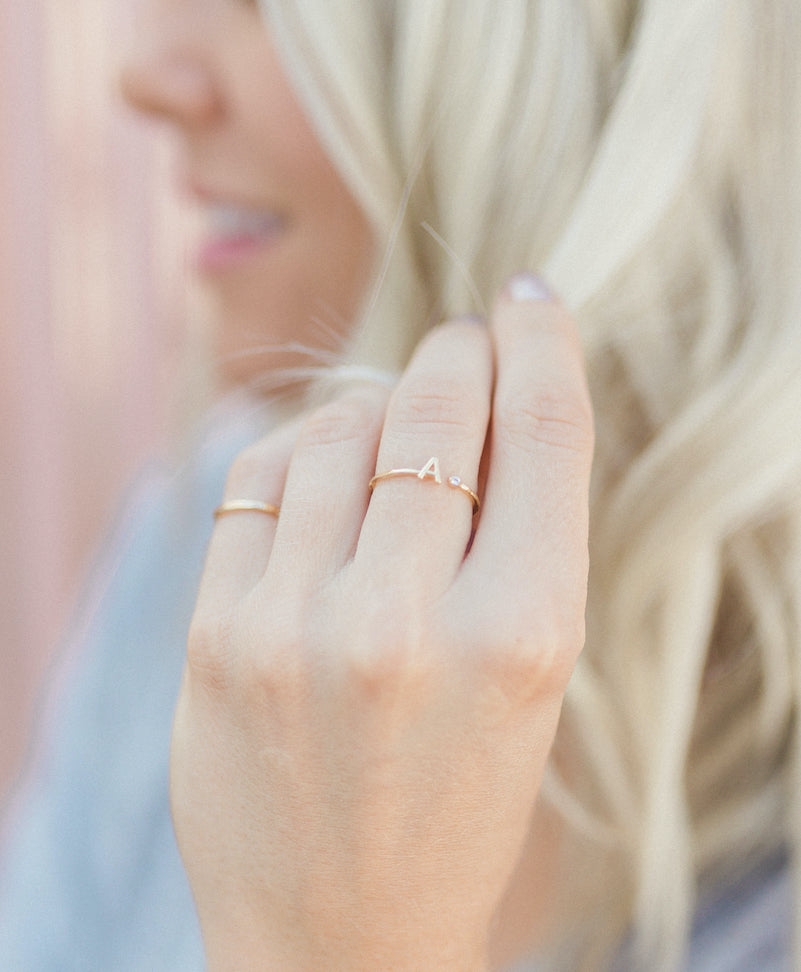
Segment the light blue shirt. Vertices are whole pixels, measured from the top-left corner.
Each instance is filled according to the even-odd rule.
[[[0,972],[200,972],[204,967],[203,951],[192,899],[175,845],[167,798],[168,749],[172,714],[182,668],[185,638],[215,507],[221,498],[225,474],[233,456],[254,434],[253,423],[226,420],[214,425],[190,475],[172,478],[152,470],[140,484],[128,515],[98,572],[104,589],[78,658],[73,659],[47,722],[47,731],[27,787],[13,809],[0,881]],[[687,969],[700,972],[789,972],[790,892],[786,866],[775,859],[698,914]],[[535,970],[535,961],[517,966],[515,972]]]

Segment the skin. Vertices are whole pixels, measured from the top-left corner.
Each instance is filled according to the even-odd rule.
[[[245,454],[232,469],[226,496],[283,496],[280,520],[250,513],[218,522],[189,640],[188,662],[174,727],[172,797],[178,839],[199,909],[211,969],[487,969],[492,923],[521,851],[568,679],[582,644],[587,561],[587,503],[592,427],[578,344],[569,318],[555,301],[516,303],[502,296],[487,329],[457,321],[440,327],[424,341],[390,399],[377,388],[353,393],[306,418],[292,449],[283,429]],[[401,478],[384,482],[369,501],[365,485],[374,471],[425,462],[429,452],[475,481],[489,428],[492,446],[480,520],[470,552],[471,504],[448,489]]]
[[[199,913],[209,969],[355,970],[488,969],[524,952],[532,933],[520,903],[534,875],[547,892],[548,861],[530,823],[567,683],[583,643],[587,564],[587,509],[593,430],[580,346],[572,321],[560,302],[526,280],[500,294],[487,326],[462,320],[442,324],[423,341],[394,391],[365,386],[271,434],[237,458],[224,499],[261,498],[281,503],[280,519],[251,512],[222,517],[216,524],[194,616],[172,740],[171,796],[176,833]],[[325,299],[345,321],[360,301],[373,259],[368,228],[302,115],[253,8],[226,0],[150,0],[145,45],[123,72],[123,90],[137,107],[170,121],[178,135],[185,164],[200,181],[277,205],[288,226],[277,242],[216,276],[224,346],[234,350],[251,339],[315,341],[310,305]],[[457,490],[408,478],[386,479],[370,497],[366,484],[376,471],[423,466],[432,455],[471,485],[482,482],[481,514]]]
[[[254,3],[237,0],[140,0],[135,43],[124,57],[118,79],[124,97],[138,112],[167,123],[176,142],[176,181],[182,194],[205,215],[217,204],[232,204],[276,216],[281,229],[263,244],[214,262],[207,257],[220,241],[212,226],[203,234],[196,256],[202,281],[213,302],[218,327],[217,355],[224,375],[232,382],[257,379],[267,371],[309,362],[309,357],[275,350],[295,341],[311,349],[337,350],[370,278],[374,253],[372,234],[366,219],[319,144],[286,79]]]

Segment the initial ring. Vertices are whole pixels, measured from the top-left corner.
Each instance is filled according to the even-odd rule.
[[[263,513],[277,517],[280,512],[280,507],[275,505],[258,501],[244,500],[232,500],[223,503],[214,510],[214,515],[215,519],[227,514],[238,512],[246,512],[250,511]]]
[[[471,501],[474,515],[480,510],[480,500],[476,492],[468,486],[457,476],[450,476],[443,480],[440,472],[439,461],[436,457],[432,457],[421,469],[402,468],[394,469],[373,476],[369,483],[369,489],[371,494],[377,484],[390,478],[407,477],[415,477],[422,481],[430,481],[441,485],[444,484],[453,489],[463,492]]]

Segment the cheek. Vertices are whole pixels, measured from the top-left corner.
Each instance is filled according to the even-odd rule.
[[[230,278],[219,292],[216,315],[219,325],[217,349],[225,378],[237,382],[263,379],[265,389],[272,383],[268,373],[316,363],[314,351],[340,352],[369,285],[374,263],[373,235],[359,209],[345,193],[333,193],[327,197],[335,204],[297,222],[283,248]],[[286,345],[300,345],[311,352],[301,354],[277,350]],[[269,352],[259,351],[265,346],[272,348]]]
[[[374,261],[375,245],[372,231],[358,206],[340,182],[331,183],[322,178],[315,184],[315,191],[309,193],[310,205],[309,210],[296,226],[297,242],[304,255],[298,261],[307,264],[307,272],[317,280],[320,292],[342,318],[352,321],[369,284]]]
[[[261,48],[250,69],[259,65],[260,83],[241,84],[239,105],[252,185],[262,185],[265,203],[275,207],[286,220],[287,234],[279,247],[219,282],[217,311],[220,325],[218,347],[226,374],[237,380],[252,378],[276,368],[309,362],[286,354],[242,354],[247,348],[295,342],[314,349],[338,349],[359,308],[373,273],[375,246],[370,226],[320,144],[279,67]]]
[[[289,287],[301,312],[295,317],[296,325],[315,317],[324,319],[328,327],[335,321],[350,323],[357,311],[369,282],[373,267],[375,247],[373,233],[362,211],[323,150],[302,114],[291,103],[282,104],[279,117],[285,134],[274,147],[274,163],[281,186],[281,203],[285,206],[290,231],[283,265]]]
[[[289,196],[288,202],[297,204],[303,197],[302,193],[318,198],[329,196],[339,180],[282,71],[272,51],[261,50],[260,79],[257,85],[251,84],[247,90],[248,104],[247,113],[252,120],[259,144],[257,149],[267,166],[269,178],[275,180],[277,190]]]
[[[298,223],[311,220],[322,226],[329,220],[340,221],[344,219],[349,223],[363,222],[359,208],[306,121],[303,115],[287,106],[270,132],[265,133],[265,150],[270,150],[270,162],[281,191],[282,201],[287,206],[289,218]]]

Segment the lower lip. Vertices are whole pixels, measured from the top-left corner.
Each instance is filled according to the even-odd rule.
[[[280,233],[276,232],[258,236],[248,235],[211,238],[200,244],[196,258],[196,268],[201,274],[209,275],[236,268],[247,263],[275,244]]]

